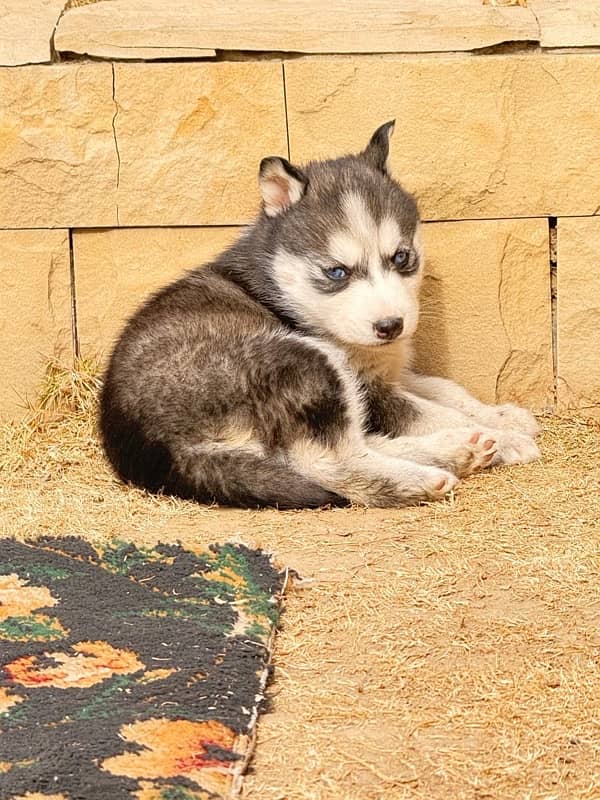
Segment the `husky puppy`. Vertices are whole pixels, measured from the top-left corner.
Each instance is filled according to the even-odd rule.
[[[124,480],[154,492],[165,492],[200,501],[251,507],[305,508],[352,503],[370,506],[397,506],[443,497],[464,476],[489,465],[522,463],[538,458],[537,423],[529,412],[512,405],[486,406],[449,380],[421,375],[411,369],[411,341],[417,325],[423,257],[416,201],[389,175],[387,164],[392,122],[379,127],[362,153],[296,167],[280,156],[263,159],[258,175],[263,204],[258,217],[237,242],[207,266],[196,269],[152,296],[127,324],[113,352],[102,387],[100,425],[104,446],[115,471]]]

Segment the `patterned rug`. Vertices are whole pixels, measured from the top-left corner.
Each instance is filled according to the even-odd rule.
[[[271,638],[277,623],[282,578],[265,553],[230,544],[191,551],[173,543],[146,550],[121,541],[95,548],[80,538],[43,538],[29,544],[0,539],[0,798],[65,800],[202,800],[236,797],[249,754],[268,672]]]

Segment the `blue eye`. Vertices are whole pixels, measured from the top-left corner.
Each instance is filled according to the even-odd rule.
[[[399,249],[392,258],[394,265],[401,270],[406,269],[409,265],[410,255],[410,251],[406,249]]]
[[[334,281],[339,281],[343,280],[348,277],[348,270],[343,267],[338,266],[325,270],[325,273],[327,277]]]

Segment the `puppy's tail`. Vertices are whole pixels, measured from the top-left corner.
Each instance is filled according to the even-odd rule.
[[[164,491],[201,502],[217,502],[223,505],[241,506],[246,508],[273,507],[283,510],[349,505],[348,500],[328,490],[307,477],[293,470],[284,458],[264,456],[247,452],[234,451],[197,455],[192,453],[172,471]]]

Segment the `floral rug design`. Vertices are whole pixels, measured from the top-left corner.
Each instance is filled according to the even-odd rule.
[[[282,577],[265,553],[230,543],[192,551],[177,544],[162,544],[148,550],[123,541],[94,547],[79,537],[45,538],[27,544],[0,538],[0,799],[29,800],[206,800],[236,796],[248,758],[268,672],[271,638],[277,624]]]

